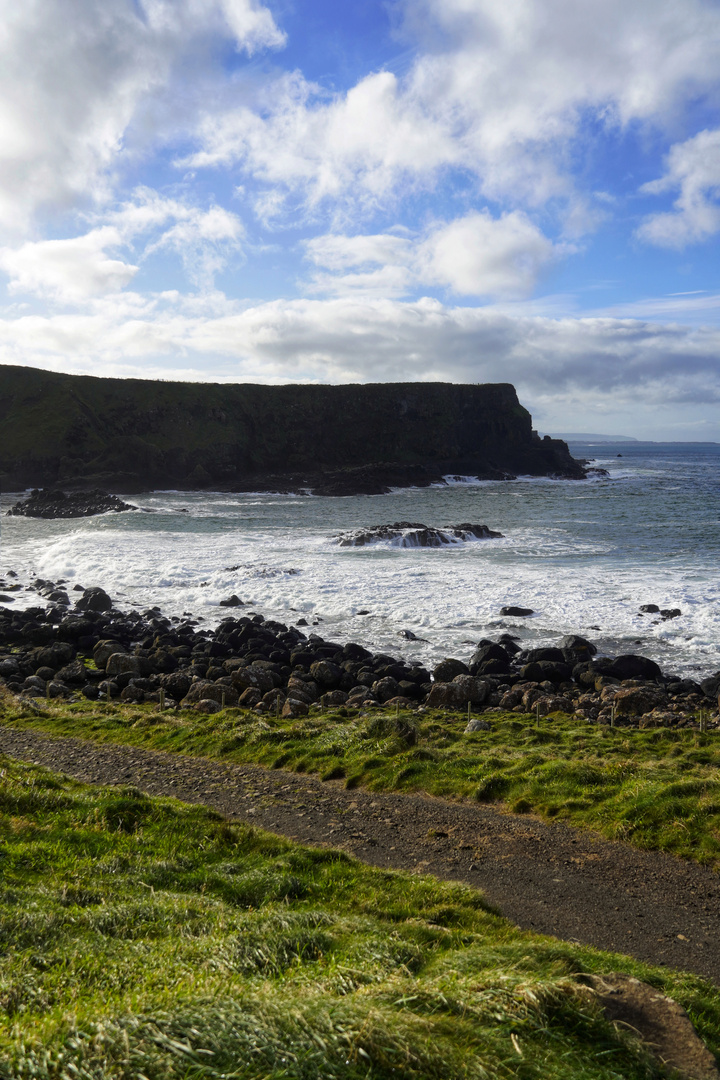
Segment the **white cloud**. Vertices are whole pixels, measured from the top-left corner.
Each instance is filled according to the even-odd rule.
[[[29,293],[54,299],[74,301],[121,290],[130,282],[137,272],[138,267],[108,255],[106,249],[119,247],[123,242],[117,229],[107,226],[91,231],[80,237],[26,243],[16,250],[5,248],[0,251],[0,266],[11,277],[9,288],[12,293]]]
[[[284,39],[266,8],[248,0],[75,0],[0,0],[0,227],[10,233],[23,232],[39,208],[71,205],[78,199],[101,200],[108,190],[108,173],[123,154],[124,140],[137,112],[152,96],[167,91],[176,77],[182,79],[182,100],[186,112],[191,98],[195,62],[214,37],[230,38],[247,51],[282,45]]]
[[[689,244],[703,241],[720,231],[720,205],[717,200],[720,193],[720,129],[703,131],[687,141],[673,146],[668,156],[666,172],[664,176],[643,186],[640,190],[648,194],[659,194],[680,189],[673,211],[651,215],[636,232],[641,239],[659,246],[674,248],[682,248]]]
[[[433,185],[443,168],[463,168],[475,175],[485,196],[520,205],[539,205],[558,197],[569,200],[570,229],[592,228],[598,210],[574,192],[567,150],[573,139],[582,139],[585,116],[606,125],[664,124],[689,102],[716,86],[720,55],[720,9],[701,0],[633,0],[608,0],[593,7],[571,0],[407,0],[405,32],[420,48],[404,79],[386,70],[367,75],[346,93],[329,96],[297,73],[279,79],[258,108],[242,107],[208,115],[200,128],[200,150],[187,160],[200,167],[240,162],[252,176],[272,187],[272,210],[283,209],[279,191],[303,197],[311,208],[326,199],[340,206],[372,207],[415,184]]]
[[[325,270],[312,279],[314,291],[402,296],[420,287],[438,286],[458,295],[515,299],[530,295],[542,271],[554,260],[571,250],[567,245],[554,245],[522,212],[514,211],[493,219],[488,212],[472,212],[449,223],[435,224],[420,237],[412,239],[390,233],[350,236],[331,234],[314,238],[306,246],[308,258]]]
[[[230,255],[239,250],[245,235],[244,227],[238,216],[216,205],[206,209],[163,197],[146,187],[136,190],[133,199],[100,217],[96,226],[80,236],[25,243],[17,248],[0,248],[0,266],[10,278],[8,289],[13,294],[33,294],[56,301],[71,303],[119,291],[128,285],[139,269],[138,265],[123,260],[117,254],[123,250],[138,262],[143,262],[161,249],[176,251],[193,283],[207,290],[211,288],[214,274],[224,267]]]
[[[430,380],[462,382],[514,382],[522,402],[547,419],[612,414],[659,433],[666,418],[689,424],[707,416],[720,438],[717,408],[720,397],[720,331],[607,317],[581,318],[518,317],[493,308],[449,307],[429,298],[411,303],[353,297],[324,300],[275,301],[244,308],[217,295],[186,298],[171,293],[149,299],[129,293],[95,301],[82,313],[7,318],[0,326],[0,361],[92,374],[280,383],[299,381],[344,382]]]

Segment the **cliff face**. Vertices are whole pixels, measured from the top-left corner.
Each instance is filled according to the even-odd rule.
[[[159,487],[244,489],[306,482],[317,490],[382,490],[387,483],[428,483],[447,471],[493,477],[511,473],[583,477],[583,471],[560,440],[541,440],[531,431],[531,419],[510,384],[462,385],[419,383],[328,386],[308,385],[195,384],[69,376],[29,368],[0,366],[0,483],[5,491],[32,486],[98,486],[128,492]]]

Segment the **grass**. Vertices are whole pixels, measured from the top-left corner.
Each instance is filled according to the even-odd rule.
[[[646,980],[684,1004],[710,1049],[720,1050],[720,995],[697,977],[654,969],[622,957],[519,931],[487,908],[479,894],[463,886],[368,868],[339,852],[311,850],[247,827],[230,825],[211,812],[167,799],[151,799],[132,787],[91,788],[39,768],[0,758],[0,1076],[5,1080],[304,1080],[379,1080],[399,1076],[432,1080],[629,1080],[667,1076],[632,1038],[606,1022],[583,987],[584,974],[622,970]]]
[[[370,712],[351,717],[330,712],[292,721],[231,708],[210,716],[187,711],[161,713],[149,705],[133,706],[91,703],[22,705],[8,695],[0,698],[0,722],[99,741],[108,741],[317,774],[328,780],[343,779],[347,787],[364,786],[372,790],[423,791],[443,797],[502,803],[515,812],[536,814],[596,830],[611,839],[622,839],[643,848],[662,850],[712,866],[720,866],[720,733],[677,729],[644,730],[606,727],[555,715],[536,724],[535,716],[494,714],[491,731],[464,735],[466,717],[456,714]]]

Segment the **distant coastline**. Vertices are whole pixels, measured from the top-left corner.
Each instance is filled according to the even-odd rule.
[[[561,440],[571,444],[618,444],[625,443],[639,446],[680,445],[715,446],[720,444],[712,440],[654,440],[644,439],[623,435],[616,435],[589,433],[550,433],[546,436],[554,440]]]

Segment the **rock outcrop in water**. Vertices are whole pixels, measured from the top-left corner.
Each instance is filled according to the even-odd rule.
[[[499,479],[518,474],[584,478],[584,466],[572,458],[564,441],[541,438],[532,430],[530,414],[520,405],[510,384],[466,385],[418,383],[329,386],[317,385],[278,386],[193,384],[71,376],[28,368],[0,366],[0,484],[5,491],[31,487],[96,488],[127,493],[160,488],[184,489],[310,491],[325,495],[377,494],[396,486],[426,486],[449,474]]]
[[[47,604],[20,611],[0,606],[0,685],[26,698],[110,698],[129,703],[155,703],[213,713],[233,706],[290,717],[304,716],[315,707],[338,709],[421,708],[483,712],[505,711],[542,716],[563,713],[588,722],[646,727],[718,726],[717,697],[720,687],[720,671],[699,682],[666,674],[652,661],[641,656],[599,657],[593,643],[573,634],[555,646],[521,649],[510,636],[481,641],[467,659],[447,658],[428,671],[421,663],[370,651],[358,643],[335,643],[256,614],[224,618],[215,631],[199,629],[195,620],[171,622],[156,607],[143,613],[118,611],[102,588],[84,589],[74,609],[60,582],[35,582]]]
[[[71,493],[50,489],[34,489],[27,499],[19,501],[7,512],[9,516],[23,516],[49,519],[66,518],[74,518],[104,514],[110,512],[120,512],[138,510],[136,506],[124,502],[114,495],[98,490]]]
[[[339,534],[335,539],[340,546],[349,547],[358,547],[388,541],[400,547],[414,548],[421,547],[442,547],[477,539],[502,538],[502,533],[489,529],[487,525],[466,523],[442,528],[434,528],[421,523],[397,522],[390,525],[381,525]]]

